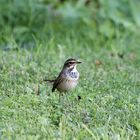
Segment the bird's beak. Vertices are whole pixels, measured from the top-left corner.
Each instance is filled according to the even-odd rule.
[[[76,61],[77,64],[83,63],[80,61]]]

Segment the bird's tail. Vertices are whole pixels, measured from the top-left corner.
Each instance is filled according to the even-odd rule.
[[[55,80],[43,79],[44,82],[47,82],[54,83]]]

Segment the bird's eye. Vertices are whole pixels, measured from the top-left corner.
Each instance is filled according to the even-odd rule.
[[[70,65],[74,63],[73,62],[69,62]]]

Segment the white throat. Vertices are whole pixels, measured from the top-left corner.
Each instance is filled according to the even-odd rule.
[[[76,66],[78,65],[75,65],[71,72],[77,72]]]

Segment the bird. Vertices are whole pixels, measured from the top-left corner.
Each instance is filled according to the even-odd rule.
[[[79,73],[76,67],[78,63],[79,64],[83,62],[77,60],[73,58],[69,58],[71,59],[67,59],[64,63],[63,67],[57,78],[54,80],[46,80],[52,82],[53,82],[52,92],[53,92],[57,89],[60,92],[64,92],[62,93],[68,92],[75,88],[77,86],[79,78]]]

